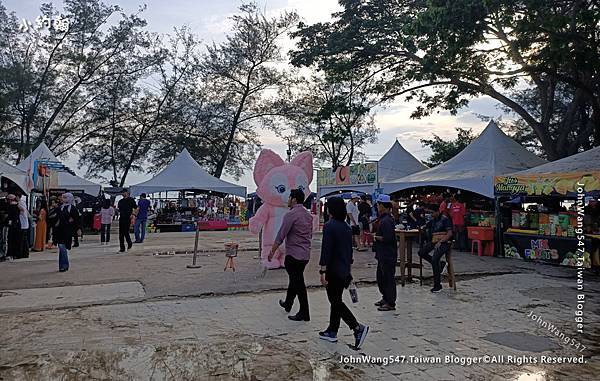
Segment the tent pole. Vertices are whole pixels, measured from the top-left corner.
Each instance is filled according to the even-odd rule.
[[[190,268],[201,268],[202,266],[196,264],[199,236],[200,226],[199,221],[199,217],[196,222],[197,226],[195,236],[194,252],[193,257],[193,261],[191,265],[188,265],[185,267]]]
[[[504,251],[503,246],[503,236],[502,221],[502,217],[500,211],[500,201],[499,196],[495,195],[494,198],[496,229],[496,240],[497,244],[493,246],[495,249],[493,255],[498,257],[503,255]]]

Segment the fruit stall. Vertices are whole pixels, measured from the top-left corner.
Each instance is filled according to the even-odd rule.
[[[532,170],[508,176],[497,176],[495,180],[495,193],[500,202],[503,218],[503,231],[501,235],[501,242],[504,256],[528,260],[535,260],[569,266],[596,267],[600,265],[598,238],[599,231],[598,222],[592,215],[596,213],[598,196],[600,189],[600,172],[552,173],[545,173],[543,168],[536,173]]]

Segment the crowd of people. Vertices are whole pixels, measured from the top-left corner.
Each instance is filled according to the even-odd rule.
[[[431,292],[438,292],[442,289],[441,274],[446,264],[442,259],[449,251],[453,242],[464,238],[466,207],[456,196],[445,195],[443,200],[436,209],[425,209],[418,202],[410,201],[401,215],[399,208],[399,203],[383,193],[379,195],[374,204],[369,196],[352,194],[348,204],[340,197],[331,197],[326,201],[321,252],[319,263],[321,282],[325,287],[330,307],[330,319],[328,327],[319,333],[319,338],[336,343],[341,320],[354,332],[356,350],[363,344],[369,329],[367,325],[359,323],[342,298],[344,289],[351,289],[353,252],[365,250],[370,245],[377,261],[376,279],[381,299],[374,304],[379,311],[394,311],[396,307],[396,282],[395,277],[398,255],[396,232],[398,228],[415,228],[421,231],[419,255],[432,265],[434,276],[434,284]],[[304,276],[304,271],[310,259],[312,232],[311,217],[307,209],[303,207],[304,193],[298,188],[290,192],[288,203],[290,211],[284,215],[282,224],[270,253],[269,261],[279,252],[279,248],[285,241],[285,268],[290,278],[285,300],[279,300],[279,305],[289,314],[297,297],[300,307],[296,314],[287,316],[292,321],[310,321],[310,311]]]
[[[59,271],[63,272],[69,270],[68,250],[78,246],[83,233],[81,199],[68,192],[51,198],[49,204],[46,198],[37,198],[34,210],[30,214],[26,201],[26,196],[17,194],[7,194],[5,198],[0,200],[0,261],[16,259],[28,258],[30,251],[39,252],[50,249],[58,248],[59,254]],[[131,198],[127,190],[122,193],[123,198],[118,202],[116,209],[110,199],[101,197],[98,207],[94,209],[99,218],[100,245],[108,245],[110,241],[110,233],[113,220],[117,218],[119,222],[119,230],[120,252],[124,252],[132,247],[133,243],[142,243],[145,238],[146,225],[150,207],[150,202],[143,193],[138,202]],[[135,241],[131,240],[129,232],[133,225]]]

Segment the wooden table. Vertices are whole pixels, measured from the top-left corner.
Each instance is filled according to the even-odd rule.
[[[403,287],[405,284],[405,269],[408,268],[408,281],[412,283],[412,269],[416,265],[412,263],[412,244],[413,240],[418,239],[420,233],[418,229],[414,229],[412,230],[395,230],[396,236],[399,242],[398,247],[398,258],[399,260],[397,264],[400,266],[401,278],[401,283]],[[421,265],[416,264],[417,268]]]

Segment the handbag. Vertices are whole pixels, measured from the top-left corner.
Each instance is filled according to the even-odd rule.
[[[437,243],[443,240],[447,235],[447,233],[445,232],[436,232],[432,234],[432,243],[436,244]]]

